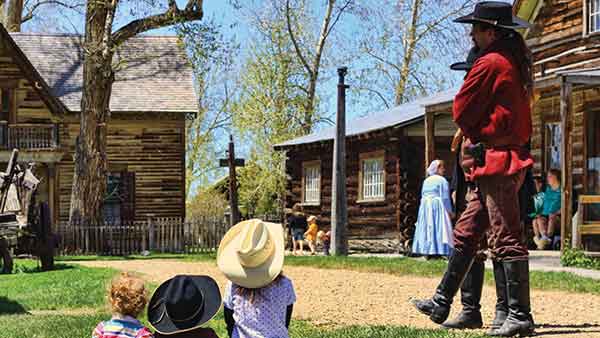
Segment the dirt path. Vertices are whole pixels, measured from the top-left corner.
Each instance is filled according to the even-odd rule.
[[[410,298],[430,297],[439,279],[405,276],[398,276],[376,273],[366,273],[343,270],[323,270],[305,267],[286,267],[284,273],[293,280],[298,300],[294,309],[294,318],[308,320],[315,325],[404,325],[423,328],[437,328],[426,317],[416,312],[409,303]],[[532,290],[533,314],[537,324],[543,325],[537,331],[539,336],[548,337],[600,337],[600,296],[552,291],[544,291]],[[179,262],[170,260],[107,261],[75,262],[86,266],[99,267],[109,267],[125,271],[133,271],[145,274],[149,280],[159,283],[177,274],[203,274],[213,276],[223,288],[225,280],[214,264],[205,262]],[[491,322],[495,300],[495,289],[485,286],[482,302],[484,321]],[[461,310],[458,298],[452,316]]]

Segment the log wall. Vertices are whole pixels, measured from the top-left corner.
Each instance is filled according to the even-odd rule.
[[[349,237],[354,238],[400,238],[401,243],[412,238],[417,214],[421,186],[424,176],[424,141],[423,137],[404,137],[402,129],[389,129],[377,135],[365,135],[347,140],[347,155],[346,159],[348,216]],[[297,146],[287,149],[286,173],[288,177],[286,207],[291,208],[294,204],[302,202],[302,162],[321,161],[321,197],[319,205],[304,205],[305,213],[318,216],[320,227],[330,228],[333,141],[328,141],[317,144]],[[385,190],[385,200],[377,202],[358,202],[359,190],[359,172],[360,154],[381,151],[385,153],[384,161],[386,183]],[[449,162],[449,169],[454,164],[453,157],[449,151],[444,151],[449,148],[450,138],[436,138],[439,157]]]
[[[534,22],[534,28],[527,34],[527,42],[533,52],[536,76],[536,81],[541,82],[556,76],[557,71],[591,68],[600,66],[600,33],[584,34],[584,0],[545,0]],[[573,187],[576,192],[583,192],[586,179],[586,149],[585,116],[595,109],[600,103],[600,90],[592,87],[575,87],[571,98],[572,106],[572,131],[573,153],[572,158],[565,160],[572,161],[572,168]],[[532,153],[535,159],[535,172],[539,174],[545,171],[544,164],[546,159],[544,153],[546,124],[560,121],[560,89],[556,82],[552,84],[539,86],[535,95],[539,98],[535,104],[532,114],[533,127],[532,142]]]

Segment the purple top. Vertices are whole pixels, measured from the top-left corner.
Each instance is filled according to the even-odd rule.
[[[289,338],[288,331],[285,325],[286,321],[286,308],[297,300],[291,280],[283,275],[279,280],[261,289],[254,299],[253,303],[237,294],[235,291],[238,287],[229,281],[225,288],[225,293],[223,302],[225,307],[233,310],[233,317],[235,321],[232,338]]]

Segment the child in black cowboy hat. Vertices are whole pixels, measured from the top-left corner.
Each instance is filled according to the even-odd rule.
[[[152,296],[148,306],[148,321],[156,331],[154,337],[193,338],[219,338],[213,329],[200,327],[213,318],[220,308],[221,302],[220,290],[217,284],[212,278],[207,276],[178,275],[162,283]]]

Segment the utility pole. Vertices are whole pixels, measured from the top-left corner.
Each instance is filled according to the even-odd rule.
[[[346,132],[345,123],[345,95],[346,89],[350,87],[344,83],[344,78],[347,72],[347,67],[338,68],[339,81],[337,86],[338,92],[336,127],[336,132],[334,142],[333,171],[332,176],[332,199],[331,210],[332,242],[332,255],[348,255],[347,222],[346,174],[345,147],[345,136]]]
[[[219,163],[221,167],[229,167],[229,189],[230,215],[230,225],[232,226],[236,224],[240,221],[240,214],[238,206],[237,181],[236,172],[236,166],[244,167],[245,163],[244,159],[235,159],[235,152],[233,140],[233,136],[230,134],[230,140],[228,150],[228,159],[220,159]]]

